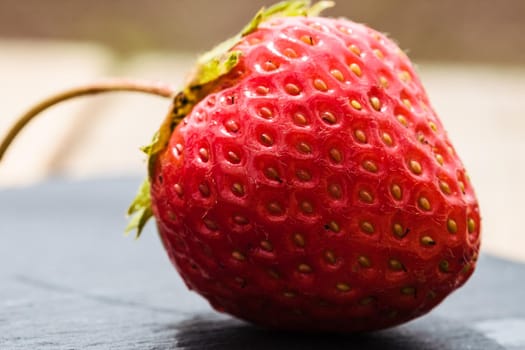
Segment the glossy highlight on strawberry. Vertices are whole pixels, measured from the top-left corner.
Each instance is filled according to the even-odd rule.
[[[426,313],[467,280],[473,270],[479,247],[480,217],[476,198],[465,171],[408,58],[389,38],[363,25],[344,19],[299,16],[274,18],[260,24],[254,32],[242,38],[232,49],[240,52],[239,62],[191,111],[173,131],[168,144],[155,161],[151,179],[151,198],[159,232],[170,257],[188,286],[206,298],[217,309],[255,323],[271,327],[302,330],[357,331],[378,329],[402,323]]]

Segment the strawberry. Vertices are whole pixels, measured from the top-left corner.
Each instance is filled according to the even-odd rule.
[[[293,330],[350,331],[374,330],[396,325],[423,315],[466,282],[474,270],[480,243],[480,215],[476,197],[466,172],[428,98],[410,60],[390,38],[368,27],[348,20],[316,17],[327,4],[321,1],[310,9],[305,1],[291,1],[261,11],[243,31],[202,58],[189,85],[175,97],[169,115],[146,152],[149,156],[149,176],[129,211],[136,216],[130,227],[140,229],[153,214],[166,251],[188,287],[205,297],[215,309],[260,325]]]
[[[151,177],[151,199],[160,234],[169,255],[189,287],[207,298],[215,308],[256,323],[279,328],[353,331],[382,328],[404,322],[427,312],[470,276],[479,244],[479,217],[477,201],[461,164],[407,56],[387,37],[363,25],[349,21],[314,17],[288,17],[269,20],[241,39],[232,49],[241,53],[239,63],[198,103],[172,133],[168,145],[158,156]]]

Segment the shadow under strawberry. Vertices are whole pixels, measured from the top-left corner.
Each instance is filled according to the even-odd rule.
[[[168,328],[174,333],[173,338],[176,348],[193,349],[226,349],[230,350],[243,349],[272,349],[281,350],[305,349],[390,350],[450,350],[465,349],[466,344],[472,349],[496,350],[504,348],[475,329],[467,327],[462,323],[441,317],[429,316],[403,326],[377,332],[345,335],[341,334],[326,334],[283,332],[260,328],[234,319],[219,317],[209,313],[198,315],[191,319],[185,321]]]

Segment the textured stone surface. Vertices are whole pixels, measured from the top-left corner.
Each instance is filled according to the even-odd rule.
[[[198,296],[188,291],[169,262],[151,224],[139,241],[123,237],[122,232],[126,222],[122,214],[140,181],[132,178],[75,182],[56,181],[25,189],[7,189],[0,192],[0,349],[300,349],[392,349],[406,350],[507,349],[516,350],[525,348],[525,305],[522,301],[525,276],[525,266],[482,255],[477,272],[464,288],[455,293],[429,315],[403,326],[376,333],[359,335],[322,335],[282,333],[258,328],[216,313]]]

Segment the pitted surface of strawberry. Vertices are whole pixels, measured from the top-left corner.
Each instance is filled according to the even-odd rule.
[[[150,180],[153,211],[162,240],[171,259],[189,288],[201,294],[217,309],[255,323],[273,327],[305,330],[356,331],[378,329],[399,324],[426,313],[467,280],[474,268],[480,241],[480,216],[476,198],[465,171],[408,58],[389,38],[363,25],[346,20],[315,17],[285,17],[264,22],[232,48],[241,52],[239,63],[200,101],[174,130],[167,146],[155,160]]]

